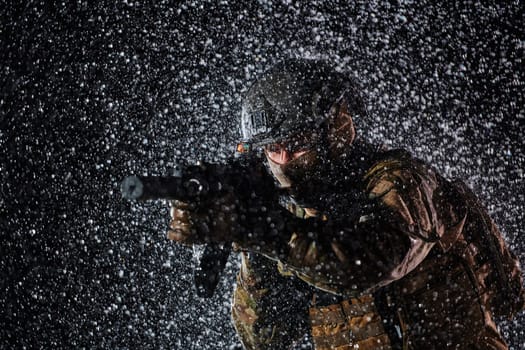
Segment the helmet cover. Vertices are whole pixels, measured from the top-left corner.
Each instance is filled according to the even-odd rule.
[[[355,84],[347,77],[321,61],[301,59],[291,59],[279,63],[269,70],[257,81],[250,88],[242,104],[241,123],[242,136],[244,140],[256,145],[261,145],[278,142],[291,136],[306,130],[316,130],[326,121],[331,107],[344,94],[351,103],[352,112],[357,114],[364,113],[363,101],[359,98]]]

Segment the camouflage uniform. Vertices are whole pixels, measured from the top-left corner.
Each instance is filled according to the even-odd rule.
[[[335,209],[322,211],[327,215],[305,232],[291,232],[289,237],[257,236],[261,244],[238,237],[239,245],[246,251],[255,251],[266,256],[244,252],[234,297],[232,312],[235,326],[245,347],[249,349],[288,349],[309,330],[317,349],[508,349],[494,323],[493,317],[504,315],[509,317],[523,308],[524,303],[521,276],[517,260],[506,247],[497,228],[466,187],[448,182],[424,164],[402,151],[388,151],[355,158],[361,161],[344,163],[342,177],[352,178],[351,182],[334,182],[331,193],[341,205]],[[320,303],[315,299],[324,291],[340,296],[340,300]],[[291,210],[308,220],[300,206]],[[345,199],[344,194],[350,192],[358,193],[351,200]],[[277,273],[277,264],[270,259],[277,260],[282,272]],[[348,212],[341,214],[342,208],[348,208]],[[338,221],[338,215],[346,218]]]

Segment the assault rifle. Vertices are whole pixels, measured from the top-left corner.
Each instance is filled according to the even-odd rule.
[[[260,191],[267,191],[269,186],[274,187],[273,180],[269,179],[259,162],[250,161],[244,158],[238,158],[225,164],[204,164],[181,167],[179,173],[175,176],[164,177],[154,176],[141,177],[137,176],[130,176],[124,179],[121,185],[121,192],[124,199],[140,201],[157,200],[177,200],[190,203],[194,203],[198,206],[200,202],[219,198],[227,193],[233,193],[238,200],[246,205],[251,205],[252,199],[268,195]],[[212,297],[231,250],[231,244],[220,245],[215,243],[208,243],[205,247],[199,262],[194,271],[194,280],[197,293],[200,297]]]

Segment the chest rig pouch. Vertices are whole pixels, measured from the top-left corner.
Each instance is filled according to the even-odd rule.
[[[316,350],[326,350],[330,349],[341,350],[357,349],[362,350],[392,350],[389,338],[385,330],[380,316],[374,304],[374,298],[371,296],[365,296],[358,298],[353,298],[349,300],[345,300],[340,303],[324,306],[314,306],[310,308],[309,313],[311,325],[311,333]]]
[[[312,339],[316,350],[348,350],[352,349],[367,350],[393,350],[388,333],[384,330],[382,319],[374,303],[374,298],[371,294],[357,298],[353,298],[339,302],[326,304],[322,302],[317,305],[315,298],[309,310],[309,315]],[[280,203],[297,217],[304,219],[320,215],[316,210],[304,208],[289,200],[284,200]],[[278,268],[281,275],[291,275],[294,274],[279,262]]]

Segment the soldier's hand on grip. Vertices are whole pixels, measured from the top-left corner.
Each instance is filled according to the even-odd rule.
[[[198,205],[177,201],[170,201],[170,212],[171,220],[167,234],[167,238],[183,244],[191,244],[195,243],[199,244],[211,242],[231,242],[238,229],[238,216],[236,211],[235,198],[228,194],[223,196]]]
[[[168,239],[176,241],[180,243],[190,243],[193,229],[192,228],[192,223],[190,219],[190,208],[188,203],[175,200],[170,202],[170,213],[171,219],[168,230],[167,235]]]

